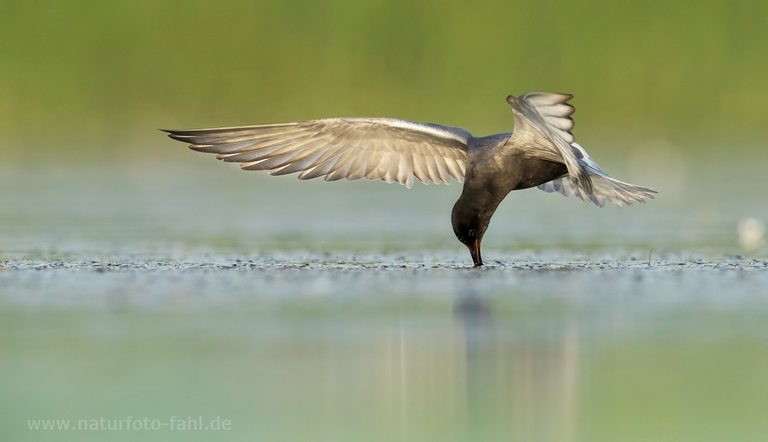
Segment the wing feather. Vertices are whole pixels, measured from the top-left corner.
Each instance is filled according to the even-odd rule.
[[[413,156],[414,172],[415,177],[425,184],[429,183],[431,180],[429,175],[426,161],[423,155],[419,152],[413,152]]]
[[[314,137],[303,137],[301,138],[292,140],[290,144],[284,143],[269,146],[262,148],[247,148],[240,151],[232,153],[218,154],[216,158],[228,162],[233,162],[244,163],[256,161],[262,159],[271,158],[284,155],[290,153],[304,153],[308,154],[313,152],[317,149],[318,139]],[[308,146],[304,149],[299,149],[304,146]]]
[[[437,171],[440,178],[447,185],[451,176],[444,158],[439,156],[433,156],[433,158],[437,167]]]
[[[322,162],[318,160],[318,161],[309,165],[299,174],[298,179],[305,180],[317,178],[321,176],[325,176],[331,172],[335,164],[338,160],[338,156],[334,156]]]
[[[450,157],[445,157],[444,159],[447,167],[451,176],[458,181],[461,182],[463,181],[463,177],[464,175],[459,166],[454,158]]]

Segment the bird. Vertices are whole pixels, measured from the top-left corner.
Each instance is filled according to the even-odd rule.
[[[569,103],[574,95],[563,93],[529,92],[518,96],[510,95],[505,99],[512,109],[514,120],[513,132],[476,137],[464,128],[431,123],[421,123],[393,118],[330,118],[286,123],[185,130],[160,129],[171,138],[187,144],[194,151],[215,154],[220,161],[239,163],[243,170],[268,171],[270,175],[298,174],[300,180],[323,177],[325,181],[368,179],[401,184],[410,189],[415,182],[447,184],[453,179],[463,184],[463,189],[451,212],[451,222],[455,236],[469,251],[474,267],[482,267],[481,241],[498,206],[511,191],[537,187],[542,191],[576,197],[601,207],[608,203],[622,206],[654,198],[655,190],[613,179],[576,141],[573,132],[575,107]]]

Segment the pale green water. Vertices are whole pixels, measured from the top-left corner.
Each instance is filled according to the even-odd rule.
[[[768,333],[765,326],[768,315],[768,261],[746,269],[656,268],[563,270],[345,269],[219,269],[25,270],[3,274],[2,317],[0,328],[3,434],[5,440],[133,440],[147,437],[159,440],[245,440],[469,440],[761,440],[767,429],[763,412],[768,404]],[[231,419],[231,431],[76,432],[26,430],[28,418],[119,419],[130,416],[168,421],[173,415]]]
[[[230,167],[196,158],[167,169],[147,163],[127,163],[105,169],[80,165],[5,168],[2,174],[0,254],[0,440],[408,440],[761,441],[768,432],[763,413],[768,407],[768,266],[764,249],[751,256],[738,251],[735,224],[744,216],[766,217],[755,168],[729,174],[734,179],[715,183],[689,171],[681,184],[673,174],[634,171],[621,161],[600,161],[618,175],[660,188],[662,198],[645,206],[602,210],[534,190],[514,195],[503,204],[486,239],[487,270],[469,270],[469,256],[453,238],[448,215],[459,186],[405,189],[376,183],[307,183],[236,172]],[[230,430],[184,431],[170,429],[122,431],[29,430],[30,419],[152,419],[164,424],[190,417],[231,422]],[[697,168],[705,178],[723,165]]]

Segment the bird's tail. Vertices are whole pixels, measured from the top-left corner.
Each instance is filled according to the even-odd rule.
[[[575,143],[571,144],[578,152],[579,162],[588,172],[592,181],[592,191],[587,191],[579,186],[573,184],[571,178],[567,175],[538,186],[542,190],[548,192],[558,192],[565,196],[575,196],[585,201],[590,201],[602,208],[607,202],[619,206],[630,205],[637,202],[644,202],[655,197],[656,191],[647,187],[627,183],[614,179],[591,158],[583,148]]]

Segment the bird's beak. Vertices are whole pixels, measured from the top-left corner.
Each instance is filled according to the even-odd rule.
[[[508,95],[506,99],[506,100],[510,105],[515,106],[517,102],[517,97],[513,95]]]
[[[469,247],[471,256],[475,267],[483,266],[483,264],[480,252],[480,239],[475,239],[474,243]]]

